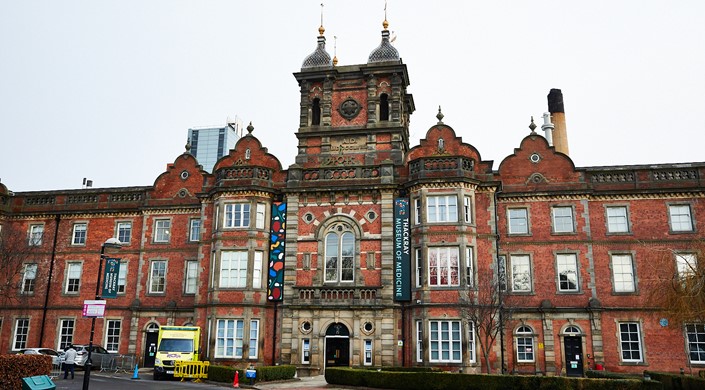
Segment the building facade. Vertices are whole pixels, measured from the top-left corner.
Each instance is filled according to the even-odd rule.
[[[12,193],[0,183],[0,221],[4,248],[14,248],[15,268],[5,273],[15,290],[5,295],[0,316],[0,351],[5,353],[32,346],[65,347],[68,343],[86,343],[91,323],[81,315],[84,300],[95,298],[101,254],[120,259],[116,298],[108,299],[105,318],[97,321],[95,342],[116,353],[138,355],[143,366],[151,366],[159,325],[197,325],[203,329],[201,357],[215,364],[256,365],[295,364],[301,375],[320,373],[329,366],[430,366],[456,371],[578,375],[599,365],[611,371],[640,372],[646,369],[666,371],[705,367],[704,324],[673,325],[651,301],[651,292],[698,262],[694,243],[703,240],[705,163],[577,168],[569,157],[561,92],[552,90],[544,137],[533,129],[496,168],[444,122],[442,112],[418,145],[409,145],[409,119],[415,108],[407,68],[390,42],[386,21],[381,42],[364,64],[340,66],[327,54],[322,26],[316,48],[294,75],[300,87],[297,159],[287,170],[256,138],[253,126],[209,171],[188,151],[181,155],[150,186]],[[119,250],[103,246],[110,237],[124,243]]]

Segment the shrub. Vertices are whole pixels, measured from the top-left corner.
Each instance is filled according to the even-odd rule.
[[[22,389],[22,378],[50,374],[52,365],[52,357],[44,355],[33,355],[18,354],[14,355],[0,355],[0,389]]]
[[[256,372],[257,372],[255,381],[259,382],[290,379],[294,378],[296,371],[296,367],[292,365],[282,365],[278,366],[263,366],[255,367]],[[245,375],[245,369],[229,366],[211,365],[209,368],[208,380],[211,381],[227,383],[232,383],[235,375],[235,371],[239,371],[239,381],[246,383],[250,382]]]
[[[651,378],[662,383],[664,390],[686,390],[705,389],[705,379],[693,376],[689,376],[669,373],[663,373],[647,371]]]
[[[472,374],[464,374],[429,372],[401,372],[358,370],[346,368],[327,368],[325,372],[326,381],[331,384],[389,389],[428,390],[454,389],[461,390],[500,390],[505,389],[528,390],[570,390],[574,389],[583,390],[605,390],[609,389],[628,390],[657,390],[662,388],[660,382],[631,379],[596,379],[536,376]]]

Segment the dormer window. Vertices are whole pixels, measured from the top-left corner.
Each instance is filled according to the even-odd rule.
[[[389,119],[389,106],[388,95],[386,94],[381,94],[380,97],[380,120],[383,121],[388,121]]]
[[[320,124],[321,118],[321,114],[320,99],[318,98],[314,98],[311,111],[312,119],[311,124],[315,126],[321,125]]]

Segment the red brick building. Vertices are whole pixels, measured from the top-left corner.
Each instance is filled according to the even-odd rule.
[[[417,146],[409,143],[409,119],[415,108],[406,67],[392,45],[385,25],[380,46],[373,50],[366,64],[338,66],[326,51],[322,28],[317,47],[295,74],[301,93],[296,163],[285,169],[257,138],[252,126],[209,175],[186,150],[150,186],[13,193],[0,183],[0,224],[5,243],[19,236],[13,252],[20,254],[17,268],[5,272],[15,290],[5,297],[0,315],[0,351],[6,353],[32,346],[60,347],[89,341],[90,321],[81,315],[84,300],[95,298],[101,247],[109,237],[121,240],[122,248],[104,248],[107,256],[121,259],[117,298],[108,300],[105,318],[96,321],[95,342],[118,354],[135,354],[148,367],[158,326],[192,324],[203,328],[202,357],[216,364],[296,364],[302,374],[320,373],[326,366],[432,366],[466,372],[484,372],[489,370],[554,375],[578,375],[599,364],[612,371],[640,372],[645,369],[669,371],[705,366],[704,325],[673,326],[648,299],[655,283],[698,261],[691,245],[702,238],[705,163],[577,168],[569,157],[561,91],[551,91],[553,123],[545,137],[533,131],[496,167],[442,121],[442,113]],[[503,325],[496,339],[488,340],[485,323]]]

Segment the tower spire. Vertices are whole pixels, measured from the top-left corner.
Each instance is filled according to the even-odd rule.
[[[320,6],[321,6],[320,19],[320,23],[319,32],[320,36],[323,36],[325,29],[323,25],[323,15],[324,3],[321,3]]]

